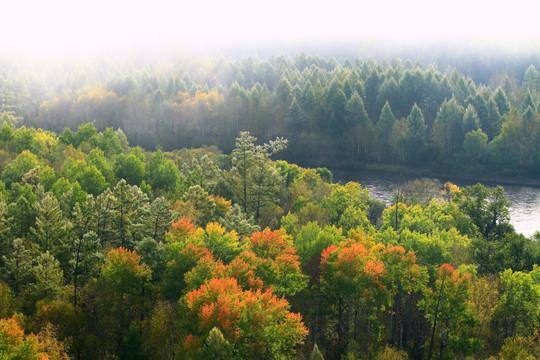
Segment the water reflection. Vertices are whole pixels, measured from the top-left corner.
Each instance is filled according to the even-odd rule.
[[[512,203],[510,210],[511,223],[518,233],[523,233],[526,237],[533,235],[536,231],[540,231],[540,188],[528,186],[514,185],[504,185],[506,196]],[[414,177],[385,173],[333,170],[334,180],[343,182],[352,181],[358,182],[365,188],[370,190],[371,197],[384,201],[390,205],[395,190],[401,185]],[[450,181],[461,187],[475,184],[477,181],[468,181],[448,179],[439,179],[442,183]],[[486,182],[482,183],[487,186],[496,186],[498,183]]]

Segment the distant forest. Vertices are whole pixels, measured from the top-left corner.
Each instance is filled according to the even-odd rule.
[[[107,127],[121,128],[132,144],[151,150],[158,146],[165,150],[215,145],[226,152],[232,150],[238,131],[248,131],[263,141],[282,136],[290,141],[284,159],[307,165],[328,165],[348,167],[368,162],[376,162],[426,168],[434,171],[488,173],[537,177],[540,173],[540,125],[539,106],[540,76],[535,66],[535,57],[516,57],[506,61],[501,56],[490,59],[456,56],[427,65],[398,58],[377,61],[373,58],[325,58],[301,54],[293,57],[270,57],[264,60],[251,57],[239,59],[221,57],[179,58],[171,61],[105,60],[90,62],[29,63],[3,60],[0,81],[3,122],[25,126],[34,126],[60,133],[67,127],[75,131],[80,124],[92,122],[100,132]],[[434,63],[444,64],[453,59],[454,66],[441,69]]]

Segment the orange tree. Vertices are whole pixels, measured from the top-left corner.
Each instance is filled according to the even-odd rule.
[[[265,291],[257,290],[243,290],[235,278],[215,278],[207,281],[196,290],[189,292],[179,301],[185,312],[183,324],[185,335],[183,340],[181,356],[194,359],[205,357],[205,346],[213,328],[217,328],[221,333],[233,359],[280,359],[292,357],[295,353],[296,346],[302,343],[308,332],[302,323],[301,315],[289,312],[290,306],[286,299],[279,298],[269,289]]]

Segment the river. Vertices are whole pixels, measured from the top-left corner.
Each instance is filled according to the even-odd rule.
[[[501,184],[504,186],[506,197],[513,203],[510,207],[510,222],[518,233],[521,233],[528,237],[540,230],[540,187],[509,184]],[[334,181],[339,181],[343,182],[354,181],[359,183],[365,188],[369,189],[371,197],[384,201],[389,204],[396,189],[405,182],[415,178],[410,176],[402,176],[391,173],[379,172],[357,171],[331,170],[334,175]],[[476,184],[478,181],[461,180],[457,179],[439,178],[442,183],[449,181],[461,187]],[[479,181],[485,186],[495,186],[499,184],[492,182]]]

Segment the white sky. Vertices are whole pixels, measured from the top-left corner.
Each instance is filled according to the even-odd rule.
[[[258,1],[254,0],[190,1],[148,0],[143,2],[134,0],[96,0],[90,1],[68,0],[3,0],[0,9],[0,53],[12,50],[50,54],[92,54],[99,50],[136,46],[143,49],[157,47],[206,49],[231,46],[294,43],[305,41],[330,43],[337,40],[344,41],[386,40],[415,42],[448,40],[467,41],[471,39],[496,43],[523,41],[540,42],[540,0],[489,1],[483,0],[455,0],[451,1],[423,0],[328,0],[324,1],[292,0]]]

